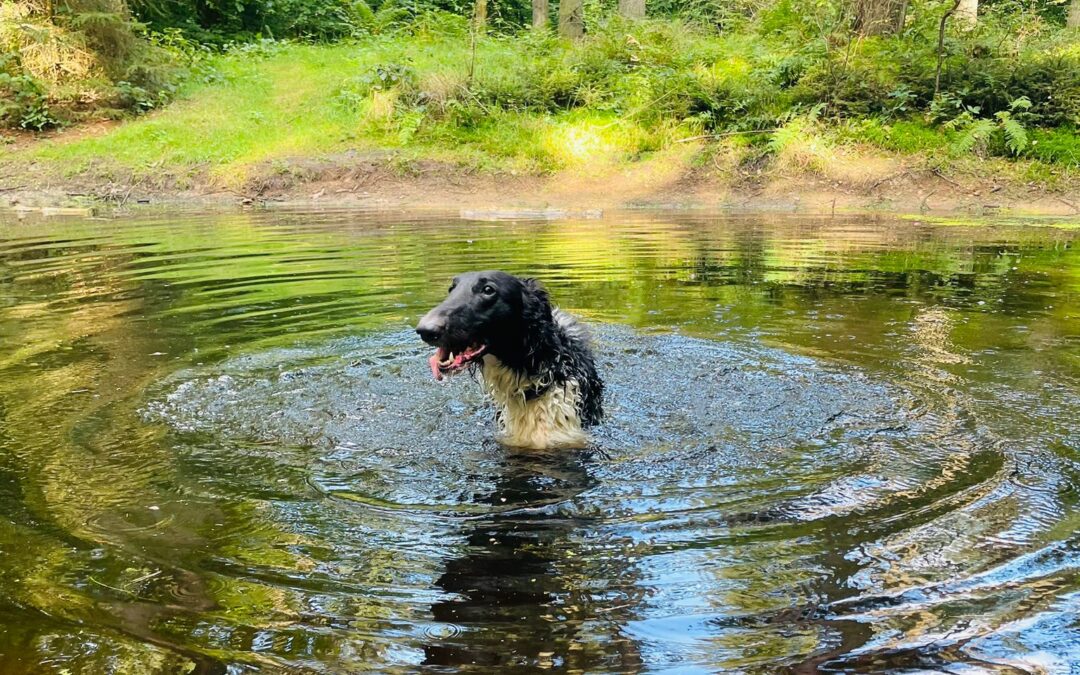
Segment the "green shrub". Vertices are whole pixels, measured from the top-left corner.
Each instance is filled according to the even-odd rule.
[[[1049,163],[1060,164],[1080,167],[1080,129],[1065,127],[1046,130],[1038,129],[1031,132],[1031,139],[1023,155]]]
[[[179,70],[170,53],[145,37],[142,26],[133,21],[122,0],[68,0],[47,11],[45,6],[26,0],[10,0],[0,5],[0,125],[39,129],[94,117],[111,117],[126,111],[143,111],[168,101],[174,93]]]
[[[59,124],[59,120],[53,117],[48,105],[43,89],[33,78],[25,74],[12,74],[0,71],[0,126],[4,125],[39,130]]]

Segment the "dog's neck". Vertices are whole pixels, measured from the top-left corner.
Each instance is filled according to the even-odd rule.
[[[510,446],[538,449],[561,447],[583,447],[587,441],[578,412],[579,387],[575,380],[557,382],[551,374],[532,374],[506,365],[496,356],[489,354],[484,356],[481,372],[485,387],[496,407],[501,440]]]
[[[490,346],[489,353],[497,358],[501,365],[519,373],[524,377],[542,379],[545,374],[553,370],[553,364],[549,361],[557,351],[558,339],[556,335],[558,328],[554,322],[550,322],[545,325],[531,327],[509,335],[504,335],[502,339]]]
[[[497,408],[497,416],[503,442],[509,445],[528,448],[583,447],[587,446],[587,437],[582,429],[583,396],[594,389],[583,389],[581,378],[586,373],[574,371],[571,343],[583,340],[582,328],[573,318],[557,309],[549,310],[542,315],[533,316],[519,334],[507,335],[482,358],[480,371],[486,390]]]

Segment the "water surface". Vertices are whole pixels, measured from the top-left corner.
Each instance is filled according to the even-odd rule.
[[[0,673],[312,673],[544,669],[585,672],[1080,672],[1080,256],[1077,229],[1015,223],[941,224],[886,219],[639,213],[582,221],[477,222],[441,215],[269,211],[232,214],[175,214],[116,220],[0,218]],[[593,327],[610,413],[587,452],[521,453],[492,442],[491,411],[468,376],[435,384],[410,325],[442,296],[456,271],[494,267],[542,278],[560,305]]]

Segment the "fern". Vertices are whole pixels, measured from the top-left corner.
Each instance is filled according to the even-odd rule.
[[[1023,125],[1015,119],[1006,111],[1002,111],[995,114],[999,121],[1000,126],[1004,133],[1007,149],[1015,155],[1019,155],[1028,145],[1028,137],[1027,132]]]
[[[955,156],[971,153],[977,146],[983,145],[996,129],[994,122],[986,119],[977,119],[964,127],[950,145],[950,152]]]
[[[351,6],[352,12],[355,17],[358,24],[365,29],[369,29],[376,24],[376,15],[368,3],[363,0],[355,0]]]
[[[369,29],[374,34],[392,33],[396,29],[406,24],[411,20],[412,16],[408,9],[394,6],[392,3],[386,2],[374,16],[374,22]]]
[[[1015,111],[1018,110],[1030,110],[1033,106],[1031,100],[1026,96],[1022,96],[1010,102],[1010,109]]]
[[[767,147],[770,152],[774,154],[779,154],[786,148],[804,138],[806,134],[806,122],[804,118],[796,117],[777,129],[770,137],[767,143]]]

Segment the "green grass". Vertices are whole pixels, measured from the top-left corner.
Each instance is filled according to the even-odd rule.
[[[31,158],[51,161],[77,174],[102,160],[139,172],[165,168],[209,166],[226,177],[254,163],[284,156],[317,154],[339,147],[356,132],[356,116],[333,104],[334,91],[341,79],[361,67],[356,48],[344,46],[318,47],[293,45],[282,49],[265,60],[237,55],[220,57],[213,64],[218,75],[209,83],[189,83],[178,102],[165,109],[122,125],[105,135],[68,142],[48,142],[31,152]]]
[[[138,176],[166,169],[174,171],[206,168],[225,183],[241,183],[252,167],[279,159],[318,156],[348,150],[397,149],[406,154],[456,160],[482,167],[528,170],[556,169],[587,161],[617,161],[659,147],[677,133],[678,124],[644,126],[608,110],[508,110],[490,106],[467,110],[451,104],[449,113],[425,114],[423,104],[385,103],[395,95],[385,91],[372,92],[369,81],[377,66],[400,63],[416,74],[425,96],[439,95],[438,89],[459,87],[467,80],[470,52],[467,38],[377,40],[364,44],[312,45],[286,44],[261,57],[239,52],[214,58],[208,78],[188,82],[176,103],[96,137],[45,142],[28,151],[7,154],[8,158],[50,161],[70,175],[97,168],[130,170]],[[490,89],[513,87],[520,57],[510,43],[486,39],[477,50],[476,82]]]
[[[289,169],[286,160],[317,158],[349,150],[392,152],[402,159],[433,158],[484,169],[537,172],[580,166],[595,170],[627,163],[701,134],[752,131],[746,140],[774,157],[780,169],[823,171],[838,145],[873,146],[892,153],[943,158],[955,132],[929,125],[913,109],[900,118],[883,113],[864,114],[841,121],[829,118],[827,105],[807,106],[807,87],[792,84],[803,73],[814,74],[799,46],[782,37],[744,34],[707,34],[672,21],[648,21],[630,25],[614,21],[577,45],[546,35],[489,36],[479,39],[474,52],[461,18],[435,15],[437,27],[330,45],[279,43],[255,45],[214,57],[180,89],[175,103],[97,136],[60,138],[15,150],[0,150],[0,161],[41,162],[67,174],[177,176],[207,173],[225,185],[241,185],[255,173]],[[1030,130],[1032,142],[1016,170],[1053,177],[1080,164],[1080,143],[1074,130]]]
[[[1026,154],[1043,162],[1065,165],[1080,166],[1080,130],[1061,128],[1063,129],[1035,130],[1031,135],[1031,143]]]

